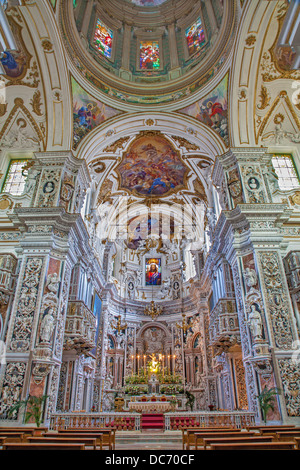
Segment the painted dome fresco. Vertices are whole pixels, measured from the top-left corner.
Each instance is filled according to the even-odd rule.
[[[222,69],[231,51],[236,24],[236,1],[224,2],[212,0],[197,3],[193,0],[119,0],[87,2],[78,0],[72,2],[61,2],[60,10],[61,24],[64,34],[65,42],[71,61],[79,74],[101,93],[125,104],[136,105],[164,105],[184,99],[205,86],[212,80],[216,80],[216,76]]]

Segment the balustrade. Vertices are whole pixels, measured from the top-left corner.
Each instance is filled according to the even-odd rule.
[[[73,345],[75,349],[79,350],[83,353],[94,348],[95,346],[96,319],[92,312],[90,311],[82,301],[73,301],[68,304],[65,333],[65,341],[69,346]]]

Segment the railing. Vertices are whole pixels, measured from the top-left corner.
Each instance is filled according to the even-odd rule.
[[[207,412],[203,411],[195,412],[180,412],[165,413],[165,431],[183,429],[190,426],[197,427],[229,427],[241,429],[247,426],[255,425],[255,413],[244,411],[221,411],[223,412],[217,411]]]
[[[209,329],[210,345],[216,347],[224,346],[224,342],[228,342],[230,345],[230,339],[234,338],[239,341],[240,335],[239,324],[238,320],[238,316],[236,312],[235,299],[220,299],[210,314],[210,322]]]
[[[49,429],[54,430],[61,428],[65,429],[70,428],[82,429],[89,428],[98,428],[111,427],[117,430],[129,430],[139,431],[141,422],[141,414],[137,413],[121,412],[94,413],[78,412],[73,412],[69,413],[58,413],[52,414],[50,418]]]
[[[95,345],[96,320],[93,314],[86,306],[82,301],[71,301],[68,305],[68,309],[66,321],[65,336],[65,340],[72,341],[77,348],[87,349],[93,349]]]
[[[79,429],[111,427],[116,430],[129,431],[141,431],[141,413],[119,412],[96,413],[76,412],[69,413],[55,413],[51,415],[49,426],[50,430],[73,428]],[[177,430],[184,429],[189,426],[197,427],[201,428],[206,427],[229,427],[242,429],[248,426],[255,425],[255,413],[244,411],[210,411],[183,412],[179,411],[177,412],[169,412],[164,414],[165,421],[164,426],[165,431]]]

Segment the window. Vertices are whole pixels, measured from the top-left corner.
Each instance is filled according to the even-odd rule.
[[[143,70],[156,70],[160,68],[160,62],[159,45],[158,41],[144,41],[140,43],[140,69]]]
[[[205,43],[205,37],[204,30],[202,24],[201,18],[199,17],[195,23],[191,26],[185,30],[185,34],[188,48],[188,51],[190,56],[199,51],[201,48]]]
[[[294,164],[292,156],[288,154],[281,154],[279,155],[274,155],[272,159],[272,163],[275,171],[278,177],[278,184],[280,190],[289,190],[300,187],[299,178]]]
[[[94,44],[98,51],[104,55],[105,57],[110,58],[112,57],[112,49],[113,35],[113,31],[111,30],[107,27],[98,19],[97,21],[95,33],[94,38]]]
[[[11,160],[8,169],[2,189],[2,193],[3,192],[9,193],[13,195],[20,195],[23,193],[27,176],[27,171],[23,169],[26,165],[28,160],[21,159],[19,160]]]

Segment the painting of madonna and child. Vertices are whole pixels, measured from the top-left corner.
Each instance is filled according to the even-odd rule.
[[[178,153],[164,136],[157,134],[139,136],[131,145],[128,150],[124,155],[122,161],[116,170],[119,176],[120,185],[120,189],[124,189],[128,192],[140,197],[151,196],[159,197],[168,195],[175,191],[185,188],[188,169],[182,161]]]

